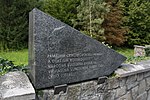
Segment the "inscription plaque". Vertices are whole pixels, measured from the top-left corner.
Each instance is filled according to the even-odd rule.
[[[38,89],[50,87],[58,85],[67,84],[75,82],[78,82],[103,76],[111,74],[115,69],[117,69],[126,58],[122,55],[117,53],[113,50],[109,48],[108,48],[96,40],[95,40],[88,36],[80,32],[60,21],[54,18],[35,8],[30,12],[29,19],[29,65],[31,68],[30,73],[31,79],[36,89]]]

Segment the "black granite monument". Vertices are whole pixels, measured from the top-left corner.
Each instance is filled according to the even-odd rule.
[[[31,79],[36,89],[51,87],[59,85],[66,84],[83,81],[104,76],[109,75],[120,66],[123,61],[127,58],[117,53],[113,50],[109,48],[108,48],[99,42],[69,26],[62,22],[54,18],[35,8],[30,12],[29,21],[29,65],[31,68],[30,73]]]

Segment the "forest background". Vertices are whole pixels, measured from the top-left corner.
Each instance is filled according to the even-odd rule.
[[[109,45],[113,47],[122,47],[133,48],[134,45],[150,45],[150,0],[0,0],[0,50],[2,51],[23,49],[28,47],[28,30],[29,16],[29,12],[35,7],[54,17],[84,33],[99,41]]]

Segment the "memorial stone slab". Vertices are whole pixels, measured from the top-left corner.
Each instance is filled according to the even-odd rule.
[[[136,57],[141,56],[145,56],[145,47],[143,46],[134,45],[134,56]]]
[[[30,73],[31,79],[36,89],[40,89],[59,85],[66,84],[83,81],[104,76],[109,75],[121,65],[121,63],[125,61],[126,57],[105,46],[99,42],[84,34],[83,34],[75,29],[64,23],[54,18],[35,8],[30,12],[29,17],[29,65],[31,68]]]
[[[4,75],[5,76],[0,76],[0,100],[31,100],[35,99],[35,92],[33,87],[25,73],[17,71],[18,72],[10,72]]]

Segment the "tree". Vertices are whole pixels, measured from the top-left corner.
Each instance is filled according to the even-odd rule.
[[[80,1],[81,0],[43,0],[43,2],[42,0],[43,4],[41,8],[43,11],[60,20],[63,22],[72,26],[73,25],[72,22],[73,19],[76,19],[76,15],[77,11],[76,7],[79,5]]]
[[[128,34],[128,39],[127,44],[128,46],[133,47],[133,45],[141,45],[150,44],[150,4],[149,0],[122,0],[121,3],[122,1],[122,5],[124,8],[124,26],[128,27],[129,29],[127,36]]]
[[[77,7],[77,19],[75,20],[73,20],[74,26],[76,28],[79,30],[83,31],[87,34],[96,39],[99,41],[103,41],[105,40],[104,35],[104,30],[101,26],[104,20],[104,14],[105,14],[109,12],[109,9],[105,2],[101,0],[81,0],[81,4]]]
[[[105,30],[104,32],[105,34],[106,39],[106,43],[110,44],[111,45],[115,45],[119,46],[123,44],[126,40],[126,35],[125,37],[126,29],[127,28],[122,27],[122,23],[123,13],[121,7],[119,5],[119,1],[117,0],[118,1],[114,0],[106,0],[106,1],[110,8],[110,12],[109,13],[105,15],[105,20],[104,18],[103,26]]]
[[[28,15],[29,11],[33,8],[36,3],[36,1],[32,0],[0,0],[0,32],[0,48],[1,50],[12,49],[19,49],[23,47],[27,47],[28,37]]]

